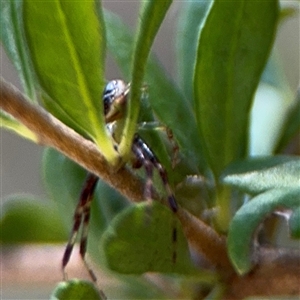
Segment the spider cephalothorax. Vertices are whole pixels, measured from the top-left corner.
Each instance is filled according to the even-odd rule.
[[[124,81],[120,80],[113,80],[108,82],[104,90],[103,95],[103,100],[105,119],[106,123],[109,123],[114,121],[123,117],[126,106],[127,97],[126,99],[126,97],[129,92],[130,86],[130,84],[126,85]]]
[[[85,255],[87,247],[88,228],[90,216],[90,209],[91,203],[97,182],[98,182],[98,177],[91,173],[89,173],[82,189],[79,200],[74,215],[74,222],[69,241],[66,247],[62,262],[62,268],[64,273],[64,277],[66,277],[65,268],[70,258],[76,239],[79,229],[82,223],[82,232],[80,242],[80,254],[86,266],[93,281],[96,281],[96,276],[85,260]],[[145,200],[150,200],[152,197],[152,179],[154,169],[157,170],[167,193],[168,203],[171,210],[176,213],[178,208],[177,203],[170,187],[166,171],[150,148],[138,134],[135,134],[132,144],[132,164],[133,168],[137,168],[144,167],[146,172],[146,181],[144,190]],[[103,93],[103,100],[105,119],[107,124],[109,125],[113,122],[124,119],[127,100],[127,95],[130,90],[130,84],[126,85],[124,81],[120,80],[112,80],[107,83]],[[113,137],[115,133],[112,125],[109,130]]]

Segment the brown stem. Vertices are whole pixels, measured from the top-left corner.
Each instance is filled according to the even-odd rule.
[[[114,173],[101,154],[95,144],[81,136],[73,130],[65,125],[42,108],[29,102],[23,94],[10,84],[1,79],[0,94],[1,98],[0,105],[3,110],[11,115],[27,127],[39,137],[39,140],[42,145],[51,147],[57,150],[86,169],[100,177],[103,180],[121,192],[126,197],[135,201],[142,201],[143,197],[142,182],[125,168],[123,168]]]
[[[22,123],[38,136],[41,144],[47,146],[54,148],[96,175],[116,189],[130,200],[138,202],[143,200],[143,183],[125,168],[113,173],[94,143],[84,138],[43,109],[42,107],[34,105],[28,101],[24,95],[14,87],[6,82],[2,79],[0,92],[1,98],[1,108]],[[202,253],[215,265],[228,266],[228,260],[226,254],[225,240],[221,238],[212,228],[194,217],[182,208],[178,212],[178,216],[183,226],[186,235],[192,246],[197,250]]]
[[[186,210],[180,208],[177,213],[178,217],[181,222],[183,226],[184,233],[193,249],[199,253],[205,256],[215,267],[220,268],[224,268],[228,269],[228,271],[232,269],[227,255],[226,248],[226,240],[224,236],[220,236],[214,229],[203,222],[191,214]]]
[[[228,283],[228,289],[226,295],[222,298],[228,300],[242,299],[253,296],[300,296],[300,254],[299,250],[283,249],[275,249],[261,248],[256,252],[257,260],[257,265],[252,272],[242,277],[241,277],[236,274],[231,277]]]

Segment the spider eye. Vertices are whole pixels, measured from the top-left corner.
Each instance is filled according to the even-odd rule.
[[[117,90],[117,81],[115,80],[111,80],[113,81],[109,81],[105,87],[103,94],[103,98],[104,112],[105,116],[107,114],[113,101],[114,101]]]
[[[123,97],[126,90],[126,86],[124,81],[122,80],[113,80],[108,82],[104,89],[103,96],[103,100],[104,110],[105,116],[108,113],[113,102],[119,97],[123,95]]]

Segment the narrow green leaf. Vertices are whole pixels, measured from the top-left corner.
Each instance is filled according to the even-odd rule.
[[[130,77],[132,62],[132,57],[134,49],[134,42],[135,42],[133,34],[129,29],[128,25],[123,22],[119,16],[107,10],[104,10],[104,20],[106,28],[107,36],[107,48],[110,54],[112,55],[121,71],[123,76],[123,80],[129,82],[131,78]]]
[[[38,138],[35,133],[34,133],[21,123],[20,123],[15,119],[9,115],[4,112],[5,111],[0,110],[0,127],[10,130],[23,137],[35,143],[38,143]]]
[[[179,79],[180,85],[187,99],[192,102],[193,96],[193,85],[192,79],[194,71],[196,59],[197,46],[200,29],[203,22],[207,13],[212,2],[211,0],[207,1],[186,1],[181,4],[183,6],[181,10],[179,20],[177,25],[176,42],[176,50],[177,74]]]
[[[95,141],[107,159],[113,163],[116,155],[111,141],[107,136],[104,124],[104,117],[101,97],[103,92],[104,82],[105,38],[105,32],[101,16],[101,10],[97,6],[95,1],[85,2],[73,2],[62,0],[56,0],[45,2],[26,0],[24,4],[24,21],[25,31],[32,59],[38,79],[43,89],[49,96],[73,121],[82,130]],[[51,103],[48,103],[48,108],[51,113]]]
[[[15,196],[11,196],[5,200],[1,208],[1,220],[0,224],[1,230],[1,243],[30,243],[34,242],[38,243],[45,242],[49,243],[65,241],[68,235],[64,228],[56,206],[33,198],[32,196],[22,196],[19,195]]]
[[[151,206],[146,203],[131,206],[115,218],[102,237],[101,244],[104,250],[109,268],[118,272],[123,273],[140,274],[145,272],[182,273],[193,273],[195,270],[190,259],[187,242],[180,226],[180,222],[178,221],[170,210],[157,202],[153,202]],[[174,228],[176,228],[177,234],[177,238],[175,242],[173,236]],[[174,261],[174,255],[176,255],[176,261]]]
[[[27,46],[24,37],[23,25],[22,10],[23,1],[15,0],[8,1],[0,1],[0,23],[1,27],[0,34],[0,38],[18,73],[26,95],[33,101],[36,102],[36,97],[34,83],[34,77],[32,72],[32,68],[28,53],[27,52]]]
[[[299,185],[295,188],[280,188],[271,190],[257,196],[249,202],[241,207],[234,217],[231,223],[227,241],[229,257],[238,273],[242,275],[251,270],[252,263],[251,249],[252,251],[251,243],[254,233],[258,226],[263,220],[266,217],[277,208],[285,208],[292,209],[300,206],[300,190]]]
[[[133,56],[132,83],[130,97],[125,125],[124,132],[119,148],[122,157],[129,155],[134,134],[136,131],[136,125],[138,118],[140,108],[141,88],[143,84],[146,66],[151,47],[158,30],[172,2],[171,0],[160,1],[156,0],[155,1],[145,2],[142,6],[142,13],[140,19],[139,30],[137,40],[135,45],[134,58]]]
[[[50,300],[87,300],[85,299],[94,300],[101,300],[107,299],[103,292],[102,291],[97,289],[92,282],[80,280],[78,279],[73,279],[73,280],[61,282],[57,285],[50,298]]]
[[[205,143],[206,156],[214,173],[217,178],[226,165],[235,159],[245,157],[247,149],[249,113],[253,96],[270,51],[274,37],[278,14],[278,0],[260,2],[243,0],[239,1],[229,1],[215,0],[211,8],[201,31],[197,53],[197,59],[194,77],[194,90],[196,114],[201,136]]]
[[[300,182],[300,159],[295,157],[283,156],[277,156],[273,157],[264,157],[254,158],[239,162],[234,163],[227,168],[220,180],[225,184],[234,187],[251,194],[256,194],[264,192],[271,189],[282,188],[295,188],[299,186]]]
[[[296,239],[300,239],[300,206],[294,210],[289,220],[289,228],[291,237]],[[300,198],[300,195],[299,196]]]
[[[171,129],[184,157],[187,161],[186,165],[189,164],[190,172],[204,174],[207,170],[207,165],[203,153],[203,147],[199,138],[198,137],[197,126],[194,113],[188,101],[173,81],[167,78],[161,66],[150,59],[149,64],[149,70],[146,74],[146,79],[149,86],[149,102],[159,120],[169,128]]]
[[[282,133],[277,145],[275,152],[275,153],[279,153],[283,151],[285,147],[286,147],[293,137],[300,133],[300,90],[299,88],[296,98],[294,102],[291,106],[286,117],[286,120],[284,125],[282,129]]]
[[[181,92],[176,85],[166,74],[160,63],[154,55],[150,55],[147,68],[146,67],[145,81],[148,87],[147,91],[149,94],[148,100],[153,110],[161,123],[171,129],[184,157],[189,161],[192,169],[189,174],[198,173],[200,169],[203,174],[206,169],[206,164],[203,158],[203,153],[196,128],[196,120],[191,108],[186,98]],[[111,53],[120,67],[125,79],[129,78],[132,54],[134,41],[133,36],[119,17],[105,10],[105,22],[107,27],[108,37],[107,42],[108,48]],[[161,161],[167,166],[167,162],[160,157]],[[143,119],[140,121],[148,121]]]

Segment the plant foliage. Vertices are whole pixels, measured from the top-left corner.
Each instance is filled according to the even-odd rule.
[[[183,3],[176,33],[176,48],[178,80],[170,78],[151,49],[158,31],[172,5],[172,1],[147,1],[142,3],[136,33],[132,32],[117,15],[104,9],[97,1],[73,2],[62,0],[41,1],[23,0],[1,1],[1,41],[18,72],[26,95],[76,131],[93,141],[113,168],[119,156],[127,163],[133,136],[137,130],[137,121],[156,121],[171,129],[179,149],[179,163],[172,169],[171,151],[165,135],[142,127],[138,129],[140,134],[146,140],[168,172],[173,190],[180,205],[200,218],[208,211],[213,211],[208,222],[217,231],[228,237],[228,256],[236,272],[244,275],[253,268],[252,245],[255,232],[264,219],[278,209],[290,211],[289,227],[292,238],[300,238],[300,195],[299,184],[300,162],[298,157],[277,155],[299,131],[299,97],[288,107],[284,121],[272,118],[284,125],[275,133],[276,144],[266,157],[249,157],[251,127],[256,119],[250,118],[255,95],[267,71],[269,78],[275,75],[266,66],[277,30],[279,15],[278,0],[262,1],[189,1]],[[120,273],[139,275],[146,272],[175,273],[212,288],[220,275],[194,265],[180,223],[170,211],[160,204],[131,204],[115,190],[100,181],[93,202],[88,251],[98,265]],[[51,205],[45,207],[33,199],[12,197],[6,203],[1,222],[3,243],[22,243],[36,241],[62,241],[71,227],[72,214],[86,174],[85,170],[52,149],[46,149],[43,159],[43,177]],[[106,131],[101,99],[105,81],[105,67],[106,51],[113,57],[126,80],[132,83],[122,140],[117,154]],[[53,299],[74,299],[75,294],[86,300],[90,292],[92,300],[104,297],[82,282],[72,281],[66,285],[62,284],[54,291]],[[38,141],[36,135],[12,117],[1,111],[0,117],[2,126],[34,142]],[[148,88],[147,104],[142,97],[141,88],[146,81]],[[143,284],[137,277],[130,282],[138,290]],[[177,241],[172,241],[172,227],[177,228]],[[21,225],[23,229],[19,237],[13,230]],[[47,225],[43,220],[46,213],[52,215]],[[203,193],[195,193],[195,185],[200,185]],[[202,178],[190,185],[189,178]],[[274,87],[279,95],[283,85]],[[155,184],[157,191],[162,190],[159,184]],[[142,289],[136,297],[143,297]],[[176,251],[176,261],[171,260]],[[54,228],[61,228],[58,235]],[[33,234],[33,227],[39,228]]]

